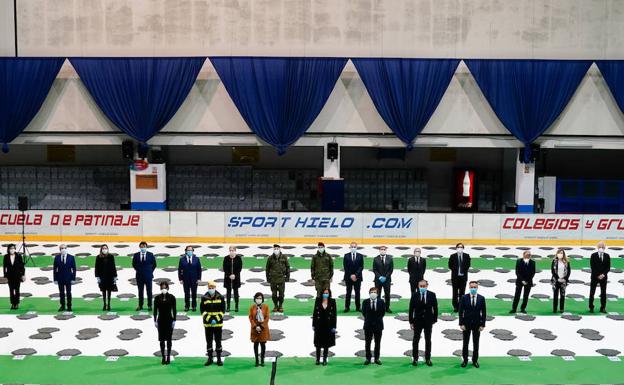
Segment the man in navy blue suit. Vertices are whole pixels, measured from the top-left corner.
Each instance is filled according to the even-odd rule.
[[[53,282],[59,286],[60,306],[58,311],[65,311],[66,309],[71,312],[72,310],[72,300],[71,287],[76,279],[76,266],[75,259],[73,255],[68,254],[66,245],[61,244],[59,248],[61,252],[55,256],[53,267]]]
[[[355,307],[357,312],[360,312],[360,291],[361,287],[364,256],[357,252],[357,243],[353,241],[350,245],[350,252],[344,255],[343,262],[344,276],[344,280],[346,287],[345,307],[344,312],[350,312],[351,295],[352,289],[355,293]]]
[[[375,286],[369,289],[369,296],[370,298],[363,301],[361,311],[364,318],[364,326],[366,359],[363,365],[369,365],[371,362],[371,343],[374,337],[375,344],[374,353],[374,360],[375,364],[380,365],[382,364],[380,360],[380,346],[384,324],[383,320],[386,310],[386,306],[383,299],[378,297],[378,290]]]
[[[190,297],[192,297],[192,311],[195,312],[197,307],[197,291],[198,283],[201,279],[202,272],[202,268],[200,260],[194,253],[194,248],[190,245],[185,248],[185,255],[181,256],[179,261],[178,274],[179,281],[183,284],[185,299],[185,306],[184,311],[188,313],[190,302]]]
[[[136,273],[136,281],[138,289],[139,301],[136,311],[139,311],[143,309],[144,297],[144,289],[147,289],[147,294],[148,310],[152,311],[152,288],[153,272],[156,267],[156,259],[153,253],[147,251],[147,243],[143,240],[139,245],[140,251],[133,255],[132,265]]]
[[[468,360],[468,347],[471,334],[473,339],[473,347],[472,362],[475,368],[479,368],[478,357],[480,332],[484,331],[487,316],[486,309],[486,303],[485,298],[477,293],[478,289],[478,283],[472,280],[469,284],[469,294],[464,295],[461,299],[459,305],[459,325],[463,333],[463,344],[462,355],[463,359],[461,367],[466,367]]]

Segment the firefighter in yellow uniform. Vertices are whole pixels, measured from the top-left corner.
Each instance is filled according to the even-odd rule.
[[[223,320],[225,309],[225,302],[223,297],[216,289],[216,284],[213,280],[208,283],[208,291],[201,297],[200,311],[202,315],[203,323],[205,330],[205,335],[207,346],[207,353],[208,357],[205,366],[210,366],[213,362],[213,338],[214,340],[218,367],[223,365],[221,356],[222,352],[222,338]]]

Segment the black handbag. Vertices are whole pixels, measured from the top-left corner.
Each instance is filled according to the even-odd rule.
[[[118,288],[116,283],[113,283],[111,291],[114,292],[118,292]]]

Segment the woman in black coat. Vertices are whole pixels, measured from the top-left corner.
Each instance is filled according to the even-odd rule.
[[[111,298],[111,292],[116,291],[117,271],[114,256],[109,253],[108,245],[104,244],[100,248],[99,254],[96,258],[95,265],[95,274],[103,299],[103,311],[111,310],[110,304]]]
[[[224,286],[226,289],[226,311],[230,313],[230,306],[232,294],[234,290],[235,312],[239,311],[239,289],[241,285],[242,257],[236,253],[236,246],[229,246],[229,255],[225,257],[223,262],[224,280]]]
[[[323,350],[323,366],[327,365],[328,348],[334,346],[336,337],[336,303],[335,299],[331,298],[331,291],[328,289],[324,289],[321,296],[316,299],[312,317],[313,321],[314,339],[314,344],[316,348],[316,365],[320,364],[321,347]]]
[[[7,247],[7,253],[4,257],[3,262],[3,276],[7,279],[10,293],[11,310],[16,310],[18,308],[20,300],[20,284],[25,281],[25,267],[22,255],[16,252],[16,248],[15,244],[9,244]]]
[[[153,314],[155,326],[158,331],[158,337],[160,344],[161,359],[161,365],[170,364],[170,359],[172,344],[172,335],[175,324],[177,312],[176,305],[176,299],[172,294],[168,293],[169,285],[165,280],[160,285],[161,293],[154,298],[154,303]],[[165,356],[165,341],[167,349]]]

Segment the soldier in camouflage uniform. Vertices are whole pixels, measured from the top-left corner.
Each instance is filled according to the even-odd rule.
[[[284,292],[285,290],[285,284],[290,278],[290,266],[287,257],[282,254],[280,246],[275,243],[273,253],[267,260],[266,269],[266,279],[270,284],[272,295],[272,300],[274,305],[273,312],[283,313],[283,304],[285,296]]]
[[[322,293],[325,289],[330,289],[330,285],[333,275],[333,260],[330,254],[325,251],[325,246],[323,242],[319,242],[318,245],[317,253],[313,256],[311,264],[311,277],[314,282],[317,293],[317,297],[320,297]]]

